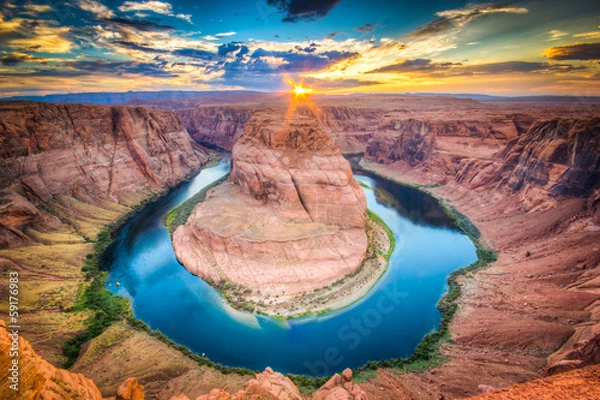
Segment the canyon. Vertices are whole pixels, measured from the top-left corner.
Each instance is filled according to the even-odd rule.
[[[421,399],[460,398],[549,375],[565,378],[567,383],[584,377],[584,388],[598,388],[592,364],[598,364],[600,329],[600,140],[597,106],[478,103],[469,99],[382,95],[317,99],[316,121],[345,154],[364,154],[361,167],[400,182],[418,185],[469,217],[481,231],[482,240],[500,254],[497,263],[459,280],[463,292],[458,313],[450,328],[452,339],[439,350],[446,361],[421,373],[385,368],[359,386],[369,399]],[[242,145],[241,160],[257,161],[244,138],[244,129],[265,120],[265,105],[247,101],[242,104],[195,104],[188,99],[180,105],[143,103],[138,107],[59,105],[19,102],[2,104],[0,111],[2,150],[0,221],[2,228],[0,258],[3,273],[16,268],[29,283],[23,292],[23,333],[37,353],[56,365],[64,361],[58,343],[82,329],[85,314],[69,311],[85,274],[79,270],[93,239],[105,224],[115,220],[138,202],[175,184],[208,160],[210,151],[189,139],[187,131],[199,142],[229,150]],[[245,388],[247,378],[236,374],[224,375],[208,367],[199,367],[191,359],[122,321],[91,341],[71,370],[93,379],[104,398],[115,394],[126,376],[135,376],[145,387],[147,397],[166,399],[184,393],[189,398],[210,398],[213,387],[236,393]],[[249,197],[287,196],[289,185],[281,188],[253,179],[242,161],[232,172]],[[113,362],[117,354],[129,354],[121,364]],[[170,360],[154,356],[169,350]],[[212,392],[212,398],[229,398],[223,393]]]

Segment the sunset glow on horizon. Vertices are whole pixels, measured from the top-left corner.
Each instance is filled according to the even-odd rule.
[[[183,0],[78,0],[51,3],[19,0],[0,5],[0,96],[78,92],[146,90],[255,90],[269,92],[289,91],[285,77],[301,85],[293,91],[298,95],[312,93],[327,94],[424,92],[433,93],[475,93],[495,95],[551,95],[600,96],[600,6],[584,0],[558,1],[471,2],[467,1],[395,2],[380,0],[326,0],[319,2],[304,0],[259,0],[255,2],[228,0],[218,2]]]

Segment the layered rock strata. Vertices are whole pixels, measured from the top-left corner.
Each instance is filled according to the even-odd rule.
[[[198,205],[185,225],[178,228],[173,235],[173,243],[177,257],[189,271],[201,277],[215,282],[226,281],[275,296],[306,292],[332,283],[360,267],[368,245],[365,230],[366,201],[362,190],[354,179],[349,163],[344,159],[330,138],[321,130],[315,117],[309,110],[299,109],[293,114],[285,114],[285,109],[269,108],[255,112],[233,150],[230,181],[209,193],[205,202]]]
[[[61,222],[36,207],[49,202],[59,195],[73,196],[92,204],[98,197],[125,204],[138,201],[153,191],[159,191],[179,181],[206,161],[206,151],[192,141],[177,115],[170,112],[138,108],[32,103],[0,104],[0,154],[2,168],[0,168],[0,247],[16,247],[30,242],[24,231],[31,225],[42,231],[59,227]]]

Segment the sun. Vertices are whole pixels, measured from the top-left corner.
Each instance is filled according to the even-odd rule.
[[[312,92],[314,90],[311,88],[306,88],[301,85],[294,85],[294,89],[292,90],[295,95],[303,96]]]
[[[287,79],[286,78],[287,82],[294,88],[290,91],[294,94],[296,98],[300,97],[304,97],[309,94],[313,92],[313,88],[306,87],[302,86],[302,83],[298,84],[295,83],[289,79]]]

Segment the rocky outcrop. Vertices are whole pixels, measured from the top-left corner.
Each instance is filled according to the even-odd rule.
[[[185,124],[186,128],[194,140],[199,143],[219,147],[230,151],[237,140],[243,132],[245,124],[248,122],[254,110],[253,106],[209,106],[205,107],[186,108],[177,111]]]
[[[141,200],[140,193],[161,190],[180,181],[185,175],[197,169],[207,159],[205,150],[191,141],[179,118],[174,113],[138,108],[45,104],[41,103],[5,103],[0,108],[0,155],[2,159],[0,171],[0,247],[14,247],[29,243],[24,231],[29,225],[43,231],[56,226],[59,222],[46,213],[41,213],[36,206],[49,202],[58,195],[74,196],[86,200],[95,197],[126,203],[132,196]]]
[[[367,400],[367,395],[360,387],[360,386],[352,382],[352,370],[347,368],[341,374],[336,374],[312,396],[312,400]]]
[[[267,367],[264,372],[256,375],[255,379],[248,381],[242,390],[234,394],[230,394],[221,389],[214,389],[209,393],[196,398],[196,400],[302,400],[303,398],[300,392],[291,380]],[[368,400],[365,392],[356,384],[352,383],[352,370],[346,369],[341,374],[336,374],[312,396],[312,400]],[[173,397],[169,400],[190,400],[186,395]]]
[[[329,137],[321,130],[313,114],[307,110],[299,109],[292,115],[285,115],[285,109],[269,108],[255,113],[233,150],[230,183],[222,185],[210,193],[205,201],[196,208],[186,223],[173,233],[173,243],[177,257],[190,272],[215,282],[228,281],[274,296],[302,293],[326,286],[353,272],[361,265],[367,246],[365,227],[366,201],[362,190],[354,179],[349,163],[344,159]]]
[[[136,378],[131,377],[125,380],[118,389],[116,396],[116,400],[144,400],[144,386],[140,385]]]
[[[3,383],[0,387],[0,398],[8,400],[27,399],[72,400],[101,400],[103,396],[92,381],[81,374],[74,373],[54,367],[35,353],[28,342],[12,330],[8,331],[3,320],[0,320],[0,364],[2,368],[0,374]],[[18,368],[14,374],[12,370],[15,360],[18,360]],[[18,357],[12,358],[11,353],[16,348],[18,352]],[[16,384],[16,390],[11,389],[11,384]]]
[[[501,171],[510,171],[510,175],[506,184],[514,191],[520,190],[530,185],[543,189],[553,196],[565,195],[579,197],[588,197],[594,190],[600,186],[600,118],[589,118],[587,119],[558,119],[537,121],[526,134],[519,138],[514,144],[509,144],[504,156],[504,162]]]
[[[542,399],[597,399],[600,392],[600,366],[596,365],[577,370],[552,376],[518,384],[505,389],[497,390],[492,390],[485,394],[469,398],[471,400],[519,400]]]

